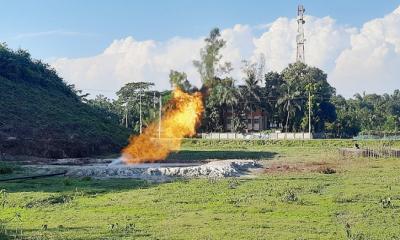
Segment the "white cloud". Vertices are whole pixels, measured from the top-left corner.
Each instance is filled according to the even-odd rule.
[[[322,69],[328,73],[328,79],[339,93],[350,96],[363,90],[370,92],[383,92],[392,91],[396,86],[396,79],[400,72],[400,27],[400,7],[392,13],[381,19],[375,19],[364,24],[362,29],[351,28],[337,24],[335,20],[330,17],[319,18],[306,15],[305,33],[307,40],[305,47],[305,57],[308,64]],[[138,41],[131,37],[116,40],[99,55],[88,58],[66,59],[58,59],[52,64],[65,80],[76,85],[81,89],[97,89],[115,91],[128,82],[135,81],[148,81],[155,82],[158,89],[165,89],[169,88],[168,76],[170,69],[185,71],[193,83],[200,87],[200,79],[191,61],[199,58],[200,48],[204,45],[202,36],[194,39],[178,37],[162,42],[150,40],[146,41]],[[279,71],[295,60],[297,23],[295,19],[290,19],[281,17],[271,23],[254,26],[237,24],[233,28],[223,29],[220,34],[228,42],[222,52],[224,61],[231,61],[234,68],[233,75],[236,79],[241,80],[241,61],[245,59],[256,60],[261,53],[266,57],[266,70]],[[87,91],[97,95],[95,91]]]
[[[400,88],[399,82],[400,70],[400,6],[395,11],[380,19],[375,19],[364,24],[360,32],[351,36],[351,46],[343,51],[337,59],[335,68],[332,72],[331,77],[333,85],[339,89],[339,92],[347,96],[352,95],[356,92],[379,93],[390,92],[397,88]]]
[[[306,16],[305,35],[306,35],[305,54],[306,62],[313,66],[320,67],[328,72],[333,66],[333,62],[343,49],[349,46],[350,34],[356,30],[343,27],[336,24],[335,20],[329,17],[317,18],[310,16]],[[270,23],[268,30],[259,37],[254,39],[254,43],[256,47],[254,51],[254,55],[262,53],[266,56],[266,65],[269,70],[280,71],[287,66],[289,62],[294,62],[296,57],[296,46],[297,24],[296,19],[279,18],[271,24]]]
[[[186,72],[190,79],[194,79],[196,84],[200,85],[199,79],[193,66],[192,61],[199,58],[199,50],[203,44],[203,39],[191,39],[175,38],[166,42],[146,41],[138,41],[129,36],[127,38],[116,40],[100,54],[96,56],[88,58],[68,59],[65,58],[57,60],[52,64],[66,81],[75,85],[79,88],[93,94],[100,93],[92,89],[99,90],[105,95],[114,96],[108,92],[115,92],[126,83],[134,81],[144,81],[156,83],[157,89],[166,89],[170,88],[168,76],[170,69]]]

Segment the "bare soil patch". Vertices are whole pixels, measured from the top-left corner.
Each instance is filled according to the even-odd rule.
[[[289,172],[287,173],[300,172],[317,172],[327,174],[332,174],[336,173],[338,165],[333,163],[323,161],[319,162],[314,161],[312,162],[299,162],[295,163],[283,162],[274,162],[267,165],[264,170],[264,173],[272,174],[275,173],[282,173]]]

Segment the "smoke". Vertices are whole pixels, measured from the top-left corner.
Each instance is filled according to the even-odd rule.
[[[123,149],[122,153],[123,161],[127,163],[137,163],[161,161],[167,158],[171,151],[175,151],[180,149],[182,138],[188,136],[192,136],[196,134],[196,129],[200,122],[202,114],[204,110],[201,93],[197,92],[193,94],[186,93],[179,89],[175,89],[173,92],[173,98],[168,102],[166,110],[161,121],[161,129],[159,123],[160,122],[153,122],[145,129],[143,133],[138,136],[131,137],[129,145]]]

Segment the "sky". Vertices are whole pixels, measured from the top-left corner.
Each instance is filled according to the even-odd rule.
[[[258,61],[262,53],[265,57],[267,71],[280,71],[295,59],[296,13],[297,5],[301,3],[306,7],[306,63],[323,69],[328,75],[328,81],[336,88],[338,93],[348,97],[357,92],[378,93],[390,92],[399,87],[400,63],[400,0],[382,0],[324,1],[320,0],[284,1],[194,0],[148,0],[144,1],[114,0],[81,0],[0,0],[2,12],[0,16],[0,42],[6,42],[10,47],[27,49],[34,58],[42,59],[52,65],[67,82],[75,84],[78,88],[95,95],[101,93],[112,98],[115,91],[129,81],[154,81],[159,89],[169,89],[168,76],[170,68],[187,72],[190,80],[198,86],[201,82],[191,62],[198,58],[204,38],[212,28],[219,27],[227,44],[223,52],[225,61],[231,61],[235,69],[232,73],[239,83],[242,79],[241,68],[242,60]]]

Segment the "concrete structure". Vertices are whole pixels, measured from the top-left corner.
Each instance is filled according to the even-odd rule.
[[[306,140],[313,139],[313,135],[308,133],[303,132],[295,133],[283,133],[279,132],[271,133],[238,133],[224,132],[222,133],[202,133],[201,136],[203,139],[226,140],[233,139],[231,140],[237,139],[258,140],[262,139],[267,140]]]
[[[247,129],[249,132],[265,130],[271,128],[268,125],[267,117],[266,113],[261,110],[255,110],[257,111],[249,112],[247,114],[247,120],[246,118],[247,125]],[[231,125],[232,121],[232,113],[230,109],[227,109],[226,116],[225,114],[226,122],[225,120],[224,130],[227,131],[231,131],[232,129]]]

